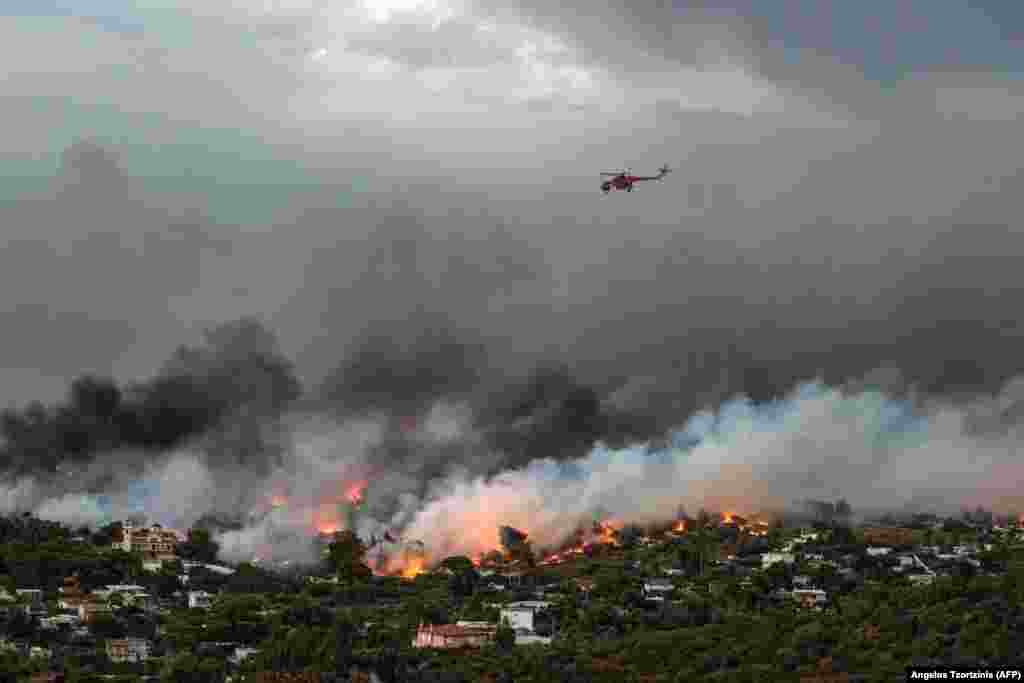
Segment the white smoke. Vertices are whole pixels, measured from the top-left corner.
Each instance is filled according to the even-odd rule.
[[[916,507],[947,513],[978,504],[1008,512],[1024,509],[1024,466],[1015,452],[1021,441],[1021,427],[1005,419],[1022,385],[1015,381],[994,398],[960,406],[945,404],[916,405],[872,390],[849,392],[812,383],[799,387],[786,399],[759,406],[741,398],[724,404],[718,412],[694,415],[674,436],[672,447],[656,450],[643,446],[617,450],[596,447],[586,459],[575,463],[539,460],[520,471],[506,472],[493,479],[454,477],[436,488],[408,526],[405,536],[423,540],[432,560],[455,554],[473,555],[499,547],[498,526],[508,525],[527,531],[535,547],[553,547],[565,541],[578,526],[600,514],[628,523],[670,520],[681,504],[693,510],[699,507],[750,514],[779,511],[802,500],[846,498],[856,510]]]

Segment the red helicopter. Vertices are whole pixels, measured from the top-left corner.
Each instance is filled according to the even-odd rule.
[[[600,175],[610,177],[601,183],[601,190],[606,194],[613,189],[631,192],[635,183],[640,181],[657,180],[663,179],[671,170],[666,164],[659,169],[658,175],[652,176],[633,176],[629,170],[614,172],[602,172]]]

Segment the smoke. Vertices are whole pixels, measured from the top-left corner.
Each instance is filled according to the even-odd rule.
[[[104,454],[85,465],[65,464],[51,477],[22,477],[6,487],[4,514],[34,512],[37,516],[71,525],[96,527],[115,521],[136,517],[160,522],[168,526],[182,528],[189,526],[215,508],[217,486],[211,471],[200,454],[188,451],[167,452],[157,457],[143,457],[142,453],[121,451]]]
[[[435,561],[454,554],[476,555],[500,547],[506,541],[501,530],[510,526],[526,531],[535,548],[556,548],[596,515],[628,523],[645,524],[673,519],[680,506],[734,511],[745,515],[789,511],[806,499],[845,497],[855,511],[905,509],[954,513],[964,505],[984,505],[1005,513],[1024,509],[1024,496],[1020,492],[1024,469],[1014,453],[1024,426],[1011,415],[1021,401],[1020,382],[1011,382],[998,395],[963,405],[917,398],[895,398],[879,390],[831,388],[821,383],[804,383],[783,399],[759,405],[742,397],[724,403],[719,410],[699,412],[672,433],[669,447],[595,448],[587,457],[573,462],[540,458],[519,471],[506,472],[492,478],[458,476],[436,486],[406,530],[408,536],[423,539],[429,556]]]
[[[63,473],[68,482],[24,478],[6,492],[7,511],[33,510],[41,517],[73,524],[97,524],[138,514],[179,529],[208,516],[228,514],[239,526],[216,534],[224,560],[316,563],[316,534],[350,527],[365,538],[379,541],[371,555],[387,569],[401,569],[409,542],[418,542],[431,563],[453,554],[477,555],[527,540],[535,550],[556,548],[595,519],[613,519],[625,525],[673,520],[680,508],[728,510],[745,516],[799,509],[804,500],[846,498],[856,512],[902,509],[953,512],[980,504],[1006,514],[1024,509],[1020,486],[1024,472],[1014,453],[1024,427],[1019,418],[1024,382],[1016,380],[989,397],[956,403],[913,393],[894,394],[867,380],[838,389],[819,382],[802,384],[782,399],[759,404],[741,396],[687,418],[661,442],[618,448],[599,444],[579,459],[535,458],[522,468],[492,473],[496,459],[487,456],[489,441],[477,430],[465,404],[437,404],[421,420],[396,422],[386,416],[340,419],[318,412],[292,413],[277,420],[274,466],[263,472],[232,467],[216,450],[219,440],[197,440],[192,447],[147,460],[128,452],[111,453]],[[417,455],[388,461],[386,457],[404,451]]]

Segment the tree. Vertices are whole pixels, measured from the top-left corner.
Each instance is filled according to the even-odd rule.
[[[514,648],[516,636],[514,630],[504,620],[495,633],[495,645],[500,649],[504,651],[508,651]]]
[[[190,528],[187,533],[187,541],[178,545],[178,555],[185,559],[208,563],[215,562],[220,548],[219,544],[213,541],[209,530],[201,528]]]
[[[373,574],[364,561],[367,549],[363,543],[355,533],[349,530],[345,530],[336,534],[328,549],[328,561],[340,580],[349,583],[367,579]]]
[[[352,652],[357,630],[355,624],[345,616],[341,614],[334,625],[334,652],[335,670],[344,676],[349,671],[352,661]]]
[[[454,595],[458,597],[463,598],[471,596],[480,580],[480,576],[476,569],[472,567],[467,569],[463,569],[453,574],[449,579],[449,591]]]
[[[448,570],[453,573],[457,574],[463,571],[475,569],[475,565],[468,557],[461,555],[457,556],[450,556],[441,562],[440,567]]]
[[[644,534],[643,530],[636,524],[627,524],[620,530],[616,534],[620,543],[623,547],[628,549],[633,548],[637,545],[640,539]]]
[[[714,556],[717,549],[717,540],[712,531],[705,526],[699,524],[696,529],[691,533],[687,535],[686,539],[690,546],[689,556],[695,559],[698,566],[698,575],[702,577],[704,576],[706,565]]]

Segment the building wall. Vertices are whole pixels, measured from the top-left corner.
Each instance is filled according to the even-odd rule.
[[[479,647],[492,640],[496,631],[496,627],[480,628],[468,628],[449,625],[434,626],[430,625],[423,625],[418,629],[417,634],[413,642],[413,646],[419,648],[431,648],[448,649],[464,647]]]
[[[865,542],[869,544],[883,546],[890,546],[907,545],[913,543],[913,533],[910,529],[906,529],[897,527],[865,527],[860,531],[863,535]]]
[[[145,527],[137,528],[129,526],[125,526],[122,531],[121,539],[117,545],[127,552],[138,552],[155,557],[166,557],[173,556],[178,542],[177,535],[173,530],[169,530],[158,527]]]
[[[500,613],[502,622],[507,620],[510,627],[514,629],[519,629],[523,628],[534,632],[534,610],[525,608],[519,608],[517,609],[503,609]]]

